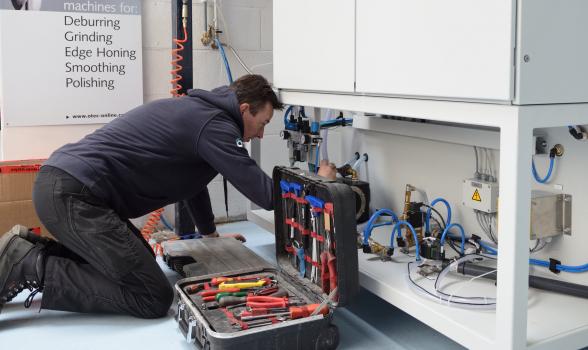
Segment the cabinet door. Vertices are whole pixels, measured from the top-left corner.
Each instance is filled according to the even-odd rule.
[[[273,2],[274,16],[273,20],[274,26],[273,48],[274,60],[274,85],[280,88],[308,90],[354,92],[355,0],[279,0]]]
[[[588,102],[588,43],[586,39],[588,34],[588,0],[569,0],[563,1],[541,0],[520,0],[519,15],[520,20],[519,33],[517,81],[516,99],[515,104],[583,103]]]
[[[357,0],[357,92],[449,99],[462,99],[511,101],[513,92],[514,18],[514,5],[512,0]]]

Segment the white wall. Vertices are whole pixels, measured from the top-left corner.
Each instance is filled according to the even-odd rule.
[[[219,24],[224,33],[221,38],[236,49],[246,64],[256,73],[263,75],[272,81],[272,0],[218,0],[221,7]],[[169,97],[172,38],[171,0],[144,0],[143,5],[142,28],[143,58],[144,102]],[[74,142],[102,125],[74,125],[67,126],[12,127],[4,129],[0,142],[3,147],[3,159],[46,158],[57,148],[66,143]],[[194,87],[208,89],[227,84],[227,77],[218,51],[202,46],[200,39],[203,29],[203,5],[194,0],[193,11],[193,29],[195,45],[193,53],[194,61]],[[209,186],[215,215],[222,220],[225,216],[224,203],[221,178],[217,177]],[[269,157],[263,161],[264,169],[270,174],[273,167],[273,150],[282,145],[272,141],[279,133],[277,128],[279,123],[274,120],[268,128],[267,137],[263,142],[262,148],[273,147]],[[229,191],[230,205],[230,217],[244,219],[248,202],[232,186]],[[234,79],[246,73],[229,50],[227,51]],[[209,6],[209,20],[212,20],[212,10]],[[167,214],[171,220],[173,214],[169,209]]]
[[[223,33],[221,40],[233,46],[248,67],[272,81],[272,0],[226,0],[220,2],[219,25]],[[172,43],[171,1],[145,0],[143,4],[144,86],[145,102],[169,97],[170,64]],[[194,88],[211,89],[228,83],[224,67],[219,52],[201,44],[200,39],[204,26],[204,16],[203,5],[194,1],[193,8],[193,22],[194,48],[193,52],[194,66]],[[218,176],[208,185],[214,210],[218,222],[226,219],[222,181],[222,177]],[[229,185],[229,215],[232,220],[245,218],[248,202],[242,195]],[[234,80],[246,73],[230,51],[226,50]],[[212,20],[212,8],[210,3],[208,12],[210,24]],[[170,220],[173,212],[166,209],[167,216]],[[271,167],[264,168],[271,176]]]

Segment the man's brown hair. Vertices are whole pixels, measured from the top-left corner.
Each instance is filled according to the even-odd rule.
[[[259,110],[263,108],[268,102],[272,105],[273,109],[283,110],[283,105],[278,98],[268,81],[262,76],[253,74],[251,75],[244,75],[232,83],[229,87],[232,90],[236,93],[239,104],[248,103],[250,106],[250,110],[253,115],[257,114]]]

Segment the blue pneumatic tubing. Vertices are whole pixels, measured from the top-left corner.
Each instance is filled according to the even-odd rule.
[[[420,250],[418,237],[414,228],[410,223],[406,221],[400,220],[394,226],[392,230],[391,238],[390,247],[394,247],[394,237],[396,232],[398,232],[398,237],[401,237],[401,225],[404,225],[409,228],[413,235],[414,240],[415,242],[416,256],[416,260],[420,262]]]
[[[388,223],[391,224],[394,222],[398,222],[399,220],[397,215],[393,211],[389,209],[383,208],[375,212],[370,218],[364,230],[364,238],[363,242],[364,246],[369,244],[369,240],[372,231],[374,227],[374,223],[381,215],[386,214],[390,215],[392,218],[392,222]],[[382,224],[377,226],[382,226],[386,224]]]
[[[229,82],[229,83],[233,83],[233,79],[230,67],[226,54],[222,45],[219,39],[217,38],[215,39],[214,40],[218,47],[225,66],[226,71]]]
[[[321,121],[320,123],[320,127],[326,127],[335,126],[341,123],[341,120],[343,120],[346,126],[347,125],[352,125],[354,119],[350,118],[343,119],[339,118],[335,118],[327,121]]]
[[[465,236],[465,232],[463,228],[460,224],[456,223],[453,223],[446,226],[445,230],[444,230],[440,239],[440,245],[442,250],[443,248],[446,237],[452,227],[456,227],[460,230],[462,240],[461,241],[461,254],[464,255],[465,253],[465,243],[466,239]]]
[[[484,249],[491,255],[497,255],[498,253],[498,251],[483,241],[481,240],[477,241],[479,242],[480,246]]]
[[[174,231],[174,229],[167,220],[162,213],[161,217],[160,217],[163,224],[168,230],[173,231]]]
[[[550,179],[554,166],[555,161],[555,157],[550,157],[549,169],[545,177],[543,178],[540,177],[535,166],[534,160],[532,160],[532,172],[535,179],[538,183],[542,183],[543,184],[547,183]]]
[[[293,107],[291,104],[286,110],[284,116],[284,125],[285,129],[290,130],[294,130],[294,132],[297,128],[297,124],[294,122],[289,122],[288,120],[288,116],[292,113]]]
[[[319,154],[320,149],[320,145],[317,145],[316,155],[315,170],[315,174],[318,174],[319,166],[319,160],[320,152]]]
[[[446,226],[450,225],[451,221],[451,207],[449,203],[444,199],[439,197],[433,200],[430,205],[430,209],[429,207],[426,214],[425,225],[425,232],[430,232],[430,221],[432,209],[431,207],[432,207],[439,202],[441,202],[446,205],[447,211],[447,217]]]
[[[588,263],[583,265],[573,266],[560,264],[556,264],[555,268],[560,271],[575,273],[587,272],[588,270]],[[548,261],[546,261],[535,259],[529,259],[530,264],[549,268],[550,264]]]

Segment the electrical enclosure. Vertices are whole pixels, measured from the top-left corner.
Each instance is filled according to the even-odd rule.
[[[497,182],[488,182],[476,179],[468,179],[463,181],[463,205],[470,208],[488,213],[494,213],[497,211],[498,197],[498,193],[499,187]]]
[[[531,228],[530,239],[542,239],[550,237],[557,236],[564,234],[571,235],[572,207],[572,199],[571,195],[565,194],[557,194],[540,191],[533,191],[531,205]]]

